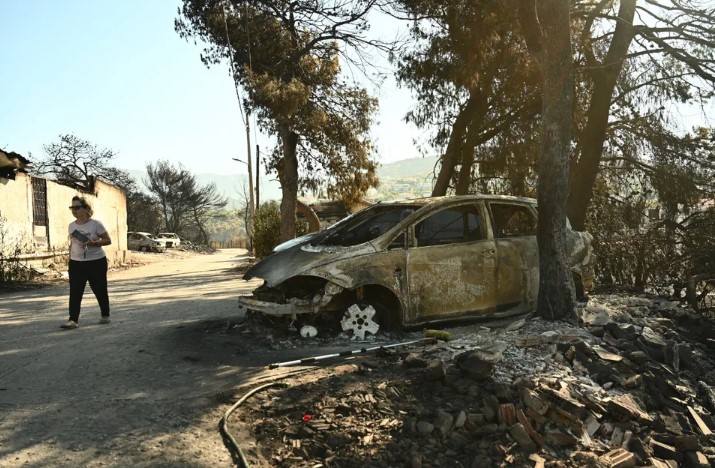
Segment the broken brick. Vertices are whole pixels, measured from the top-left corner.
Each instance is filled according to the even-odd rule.
[[[687,408],[692,417],[698,426],[703,435],[708,436],[712,434],[711,430],[709,428],[702,419],[695,411],[692,407],[688,406]]]
[[[644,352],[639,350],[640,351],[635,351],[631,352],[628,356],[631,360],[637,364],[643,364],[647,362],[649,358],[648,359],[648,355]]]
[[[666,445],[675,446],[675,436],[671,434],[658,432],[653,432],[651,435],[651,439],[659,442]]]
[[[652,468],[678,468],[678,463],[673,460],[662,460],[655,458],[651,458],[647,461]]]
[[[623,360],[623,357],[617,354],[610,352],[598,345],[594,345],[591,349],[596,352],[596,353],[601,359],[612,362],[619,362]]]
[[[604,333],[603,338],[604,342],[611,346],[616,347],[618,347],[618,340],[611,335],[608,332]]]
[[[534,452],[538,449],[536,445],[529,435],[524,427],[521,423],[516,423],[509,428],[509,433],[523,451],[530,453]]]
[[[574,415],[567,412],[558,408],[553,408],[548,411],[546,416],[552,421],[561,427],[569,429],[574,432],[579,432],[582,427],[582,423],[580,419]]]
[[[640,423],[650,426],[654,423],[654,418],[639,409],[637,405],[629,396],[624,394],[625,395],[620,395],[610,401],[608,406],[609,412],[613,417],[622,422],[624,422],[635,419]]]
[[[611,436],[610,445],[612,447],[617,448],[621,446],[623,441],[624,431],[620,427],[616,427],[613,432]]]
[[[579,439],[572,435],[563,432],[558,430],[554,430],[546,433],[545,440],[548,442],[553,443],[559,446],[564,447],[572,447],[578,445]]]
[[[546,423],[547,419],[545,416],[540,414],[536,412],[532,409],[527,407],[526,411],[526,415],[539,424],[543,424]]]
[[[593,414],[589,414],[585,422],[585,430],[591,438],[598,430],[601,426],[597,419]]]
[[[674,444],[675,448],[679,451],[697,451],[701,449],[701,445],[698,437],[692,434],[687,435],[682,435],[675,438]]]
[[[513,426],[516,422],[516,411],[514,405],[510,403],[499,405],[497,413],[499,423],[504,424],[508,426]]]
[[[638,437],[633,437],[629,443],[628,448],[631,452],[635,454],[639,461],[640,462],[645,462],[645,460],[649,459],[653,454],[650,448]]]
[[[542,457],[537,454],[534,453],[529,456],[529,460],[533,461],[535,464],[533,468],[544,468],[546,460]]]
[[[617,448],[603,455],[600,459],[604,464],[610,468],[630,468],[636,466],[636,459],[633,453],[627,451],[621,448]]]
[[[549,403],[541,399],[537,394],[538,393],[532,391],[527,388],[522,388],[522,400],[525,406],[540,415],[544,415],[548,411],[549,407]]]
[[[659,442],[653,439],[650,442],[650,446],[653,452],[654,456],[664,459],[675,459],[677,452],[675,447]]]
[[[705,468],[711,466],[706,456],[702,453],[698,451],[694,451],[690,452],[687,452],[685,456],[685,466],[691,468]]]
[[[629,430],[626,430],[623,436],[623,442],[622,440],[621,448],[627,449],[633,436],[633,432]]]
[[[615,419],[622,422],[629,421],[635,418],[636,414],[634,410],[627,405],[619,401],[614,399],[609,401],[608,406],[608,410],[610,415]]]
[[[536,431],[528,420],[524,413],[520,408],[516,412],[516,416],[518,420],[524,427],[527,432],[533,441],[537,443],[541,447],[545,446],[545,442],[542,436]]]
[[[683,431],[677,419],[674,417],[666,415],[660,415],[659,417],[662,422],[665,429],[669,432],[673,434],[680,435]]]
[[[624,387],[630,389],[640,387],[643,382],[643,378],[640,374],[636,374],[626,379],[624,383]]]
[[[586,413],[586,409],[584,405],[572,398],[550,388],[542,386],[540,390],[542,394],[549,402],[578,419],[582,418]]]
[[[519,347],[531,347],[540,345],[542,342],[541,338],[537,337],[526,337],[528,338],[524,338],[518,339],[516,341],[516,346]]]

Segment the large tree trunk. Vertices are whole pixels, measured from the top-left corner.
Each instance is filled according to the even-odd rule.
[[[472,183],[472,169],[474,164],[475,150],[478,146],[487,142],[503,130],[503,125],[497,125],[485,132],[483,124],[487,114],[489,104],[485,93],[479,92],[472,93],[474,103],[472,118],[468,126],[465,140],[461,146],[459,155],[461,164],[460,169],[455,186],[455,191],[456,195],[463,195],[468,194]],[[511,119],[506,119],[505,122],[509,121]]]
[[[453,178],[455,167],[460,161],[460,156],[462,153],[467,129],[474,118],[475,111],[480,101],[475,94],[471,94],[469,99],[466,104],[460,111],[452,127],[452,130],[446,151],[442,157],[440,171],[433,187],[432,196],[442,196],[446,195],[450,182]]]
[[[566,257],[566,202],[568,194],[568,183],[573,104],[573,61],[570,37],[569,0],[543,0],[541,16],[544,20],[543,91],[543,118],[541,134],[541,159],[539,163],[538,186],[539,215],[537,236],[540,260],[540,280],[537,310],[540,316],[552,320],[572,315],[575,310],[575,293]]]
[[[633,36],[633,20],[637,0],[622,0],[619,9],[619,18],[608,53],[602,64],[589,63],[593,79],[593,90],[587,113],[587,122],[579,143],[582,150],[581,156],[572,171],[567,213],[575,230],[584,230],[587,210],[593,195],[593,188],[599,168],[607,133],[609,113],[614,90]]]
[[[295,238],[296,226],[296,214],[298,183],[298,163],[296,150],[299,136],[286,125],[279,125],[279,126],[279,134],[282,141],[283,155],[277,166],[277,170],[281,186],[282,198],[280,207],[281,215],[281,241],[283,242]]]
[[[465,195],[469,193],[469,188],[471,187],[472,177],[472,167],[474,163],[474,157],[475,145],[466,143],[463,149],[461,161],[461,165],[455,191],[457,195]]]
[[[570,34],[570,0],[539,0],[538,17],[534,0],[522,0],[519,5],[520,20],[530,51],[540,64],[543,78],[541,148],[538,178],[538,226],[537,237],[539,252],[540,277],[537,313],[545,319],[552,320],[573,316],[575,310],[575,292],[566,256],[566,202],[568,194],[568,181],[574,92],[573,85],[573,61]]]

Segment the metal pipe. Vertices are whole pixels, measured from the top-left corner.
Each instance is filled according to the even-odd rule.
[[[414,344],[433,344],[437,342],[437,338],[429,337],[411,341],[367,348],[363,348],[354,350],[348,350],[337,353],[304,358],[297,360],[275,363],[264,366],[264,369],[269,370],[296,365],[314,363],[323,360],[336,357],[344,357],[357,354],[361,354],[382,349],[386,349]]]

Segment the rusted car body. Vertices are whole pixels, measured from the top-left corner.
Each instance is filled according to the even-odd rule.
[[[275,251],[246,272],[243,279],[260,278],[265,282],[252,295],[239,297],[239,307],[269,315],[297,317],[306,314],[334,314],[339,319],[348,308],[356,304],[361,308],[371,306],[377,311],[376,322],[387,328],[469,317],[493,317],[525,312],[535,307],[539,281],[538,251],[536,237],[537,215],[535,199],[503,196],[470,195],[466,196],[438,197],[377,204],[354,214],[325,230],[299,238],[276,247]],[[569,229],[569,258],[578,281],[588,290],[592,281],[591,235]]]

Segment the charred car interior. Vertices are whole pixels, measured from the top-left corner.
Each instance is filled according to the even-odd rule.
[[[539,269],[536,237],[537,219],[535,199],[502,196],[468,195],[419,199],[400,202],[379,203],[356,213],[322,231],[312,233],[277,246],[273,253],[256,264],[245,273],[244,279],[259,278],[265,280],[251,295],[239,297],[239,307],[270,316],[285,316],[303,323],[313,323],[316,317],[331,318],[356,337],[361,338],[367,333],[430,322],[478,317],[496,317],[526,312],[534,308],[537,299]],[[577,293],[590,290],[593,280],[592,236],[588,233],[574,231],[569,227],[568,253]]]

